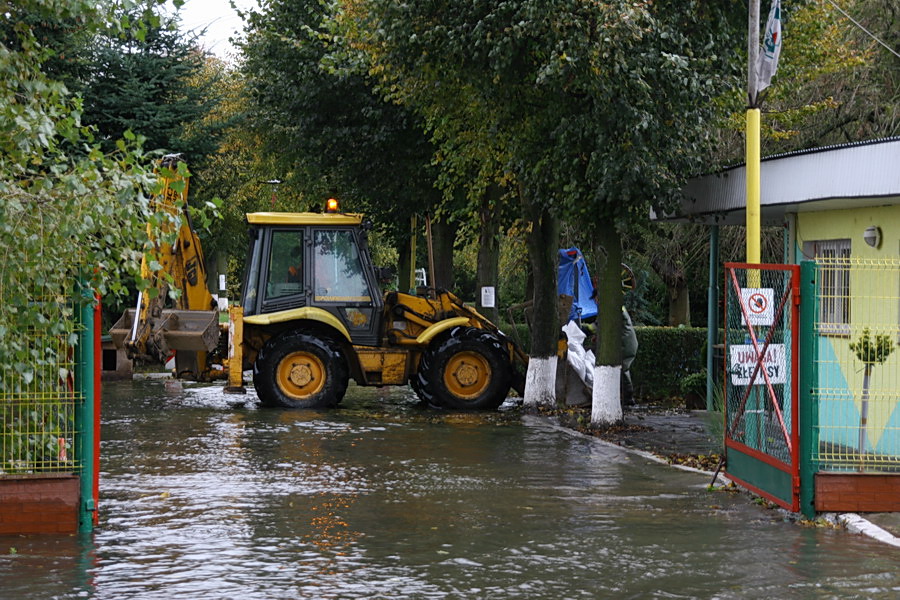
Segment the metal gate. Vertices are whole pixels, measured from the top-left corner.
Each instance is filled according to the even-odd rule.
[[[799,510],[798,346],[799,265],[755,265],[726,262],[725,375],[725,431],[726,473],[736,483],[785,508],[795,512]]]

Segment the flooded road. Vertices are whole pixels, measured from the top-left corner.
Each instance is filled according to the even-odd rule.
[[[682,472],[510,412],[486,414],[459,414],[420,409],[408,389],[350,389],[341,409],[329,411],[284,411],[230,406],[220,388],[139,381],[104,385],[100,528],[91,537],[0,537],[0,599],[94,598],[275,599],[308,598],[547,598],[895,598],[900,596],[900,557],[896,549],[842,531],[803,527],[784,521],[782,514],[753,504],[747,495],[705,491],[709,477]]]

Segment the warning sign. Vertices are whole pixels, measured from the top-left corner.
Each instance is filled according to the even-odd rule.
[[[769,326],[773,325],[774,317],[774,308],[773,304],[774,296],[774,290],[771,288],[741,288],[741,298],[742,304],[746,307],[750,325],[757,326]],[[741,325],[747,326],[747,321],[742,310],[741,317]]]
[[[729,345],[731,383],[736,386],[746,386],[751,384],[750,380],[756,367],[757,357],[756,351],[752,345]],[[784,384],[786,380],[786,361],[784,344],[769,344],[765,358],[762,363],[761,368],[751,385],[763,385],[767,382],[762,372],[764,369],[772,384]]]

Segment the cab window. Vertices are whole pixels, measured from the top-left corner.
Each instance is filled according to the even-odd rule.
[[[272,231],[268,270],[268,282],[266,290],[266,300],[274,299],[299,294],[303,292],[303,231]]]
[[[371,302],[371,297],[363,270],[358,247],[351,231],[320,231],[315,232],[313,264],[314,290],[314,300],[324,302]]]

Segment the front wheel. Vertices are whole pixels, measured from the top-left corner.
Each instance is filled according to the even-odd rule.
[[[461,410],[491,410],[501,406],[510,388],[511,367],[505,355],[503,343],[489,332],[472,328],[460,328],[435,343],[423,356],[417,376],[423,392],[420,396],[435,404]]]
[[[277,406],[291,408],[329,408],[337,405],[345,394],[349,379],[346,361],[331,341],[295,331],[270,339],[261,350],[254,364],[253,381],[261,403],[266,406]]]

